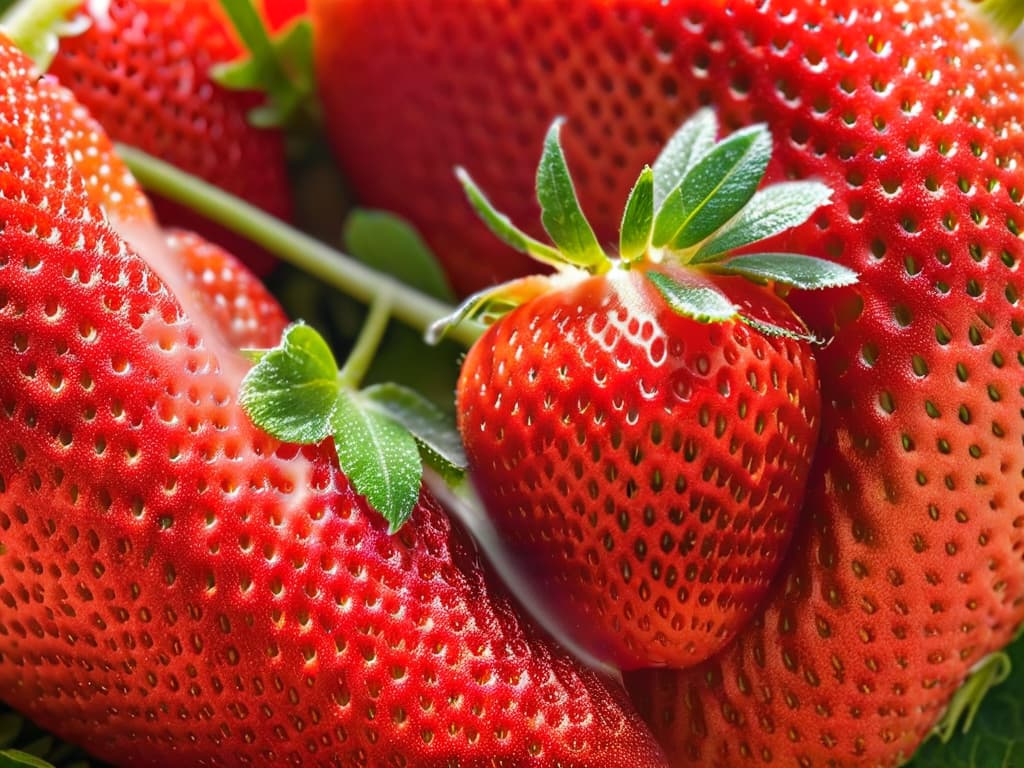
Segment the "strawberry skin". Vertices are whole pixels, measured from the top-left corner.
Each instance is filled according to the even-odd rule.
[[[180,264],[192,293],[201,305],[204,313],[220,331],[223,341],[232,348],[270,348],[277,344],[289,321],[277,301],[260,281],[237,259],[222,248],[194,233],[182,230],[171,230],[164,234],[167,249]]]
[[[162,247],[210,267],[222,259],[184,236],[151,239],[152,227],[125,227],[164,270],[164,281],[108,226],[99,203],[60,143],[62,127],[39,90],[48,84],[14,48],[0,43],[0,131],[0,220],[0,466],[0,687],[6,700],[45,726],[118,765],[404,765],[664,765],[659,750],[618,689],[582,668],[520,620],[506,597],[489,585],[473,548],[426,493],[399,536],[389,537],[384,523],[351,488],[325,445],[303,449],[278,443],[254,427],[234,399],[246,362],[223,337],[226,330],[216,311],[217,279],[192,281],[156,250]]]
[[[464,160],[440,151],[498,159],[476,177],[514,221],[535,221],[533,212],[519,210],[532,179],[532,154],[552,114],[567,114],[566,149],[586,211],[618,210],[639,164],[650,161],[673,128],[700,104],[713,104],[732,127],[764,119],[777,139],[770,177],[820,178],[836,191],[832,206],[778,242],[779,249],[826,255],[857,270],[861,283],[838,298],[792,297],[797,308],[830,343],[817,354],[823,398],[822,432],[799,532],[764,610],[723,654],[692,672],[635,673],[628,684],[677,765],[893,766],[908,758],[930,730],[973,664],[1008,641],[1024,615],[1024,539],[1020,376],[1024,357],[1019,203],[1022,189],[1019,61],[961,4],[944,0],[787,2],[612,0],[563,4],[491,0],[444,14],[412,3],[313,2],[320,28],[359,30],[317,54],[337,77],[325,90],[327,113],[339,115],[354,92],[365,120],[388,109],[387,136],[347,133],[340,151],[360,192],[387,206],[397,193],[366,181],[362,168],[374,167],[378,184],[389,177],[390,158],[413,169],[400,190],[403,204],[423,206],[413,220],[434,237],[459,193],[437,167]],[[451,251],[506,276],[522,264],[483,258],[468,240],[477,223],[443,229]],[[372,49],[374,68],[361,64]]]
[[[505,543],[572,634],[597,657],[622,669],[658,666],[691,667],[724,645],[756,608],[784,554],[795,524],[817,436],[819,401],[814,360],[807,341],[763,335],[740,320],[707,324],[673,312],[641,270],[614,270],[541,295],[498,320],[470,349],[457,387],[459,423],[477,490]],[[782,300],[742,278],[718,278],[718,286],[737,304],[754,307],[777,324],[800,327]]]
[[[59,49],[49,69],[100,122],[113,140],[133,145],[241,197],[282,219],[291,218],[291,208],[283,136],[279,131],[256,128],[248,122],[248,111],[260,103],[259,94],[226,91],[210,78],[210,67],[238,58],[242,51],[216,5],[205,0],[111,0],[108,7],[87,3],[82,9],[93,16],[91,27],[82,34],[61,39]],[[162,223],[199,231],[239,255],[258,273],[267,273],[274,263],[270,256],[245,241],[180,206],[164,201],[156,202]]]

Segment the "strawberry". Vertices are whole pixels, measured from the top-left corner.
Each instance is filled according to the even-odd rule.
[[[247,114],[263,100],[259,93],[227,91],[211,78],[211,68],[239,57],[243,51],[216,3],[199,0],[112,0],[108,3],[84,3],[80,11],[88,17],[89,27],[80,34],[63,37],[49,69],[99,121],[114,140],[140,148],[249,201],[276,216],[286,219],[292,215],[282,132],[252,126]],[[157,210],[162,222],[197,230],[239,254],[258,272],[266,273],[274,263],[270,257],[242,239],[212,225],[181,206],[157,200]]]
[[[592,655],[617,667],[692,666],[721,648],[753,613],[783,557],[795,524],[817,436],[820,404],[815,364],[803,326],[779,297],[747,277],[815,287],[848,284],[852,274],[810,258],[775,254],[725,258],[733,248],[754,243],[810,216],[829,196],[827,188],[815,183],[780,184],[754,193],[769,160],[771,140],[762,125],[716,142],[715,114],[704,110],[680,129],[653,167],[643,172],[626,206],[618,258],[605,257],[578,207],[557,141],[558,123],[548,135],[537,179],[543,222],[560,251],[509,231],[500,214],[484,208],[484,217],[501,237],[561,268],[556,278],[524,278],[494,293],[503,302],[526,300],[494,323],[468,351],[457,388],[459,423],[476,488],[509,551]],[[467,312],[487,314],[488,292],[467,301]],[[467,180],[469,198],[481,209],[485,200]]]
[[[834,189],[834,204],[772,246],[832,257],[860,273],[859,285],[827,299],[793,294],[792,303],[818,334],[835,338],[817,354],[823,399],[822,432],[798,535],[764,608],[724,653],[695,670],[628,675],[629,686],[677,765],[891,766],[907,759],[937,721],[972,667],[1008,640],[1024,616],[1020,364],[1021,357],[1020,198],[1022,188],[1019,60],[978,12],[952,0],[787,2],[615,0],[563,4],[490,0],[454,10],[403,3],[317,0],[310,6],[319,29],[338,29],[338,37],[320,36],[319,67],[336,75],[323,83],[325,114],[346,143],[336,148],[362,195],[383,206],[393,202],[432,239],[448,238],[450,268],[463,270],[463,288],[487,274],[519,273],[525,266],[474,246],[469,222],[452,225],[456,188],[439,174],[471,152],[492,159],[479,173],[508,213],[521,216],[529,148],[555,112],[567,114],[566,153],[579,172],[581,203],[600,218],[628,194],[631,168],[652,158],[680,119],[704,103],[714,105],[730,128],[765,120],[777,139],[769,179],[817,177]],[[383,127],[358,135],[337,121],[358,103],[360,119]],[[408,170],[399,192],[390,162]]]
[[[11,705],[117,765],[493,765],[663,765],[659,750],[618,689],[575,663],[519,618],[502,592],[490,585],[470,544],[424,491],[409,523],[395,538],[338,469],[329,442],[307,448],[279,443],[255,427],[238,406],[235,393],[249,363],[226,340],[215,288],[194,292],[150,224],[123,224],[140,251],[128,246],[108,224],[101,201],[62,146],[65,115],[44,96],[52,87],[10,43],[0,41],[0,191],[0,458],[0,688]],[[168,247],[212,266],[223,261],[180,235]]]

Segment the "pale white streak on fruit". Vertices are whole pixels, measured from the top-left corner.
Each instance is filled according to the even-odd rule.
[[[663,358],[654,358],[651,353],[659,346],[651,342],[658,337],[667,339],[657,316],[657,306],[651,299],[650,293],[640,289],[644,281],[635,279],[637,274],[624,269],[616,269],[607,273],[610,292],[617,296],[618,300],[627,310],[626,320],[619,320],[615,311],[608,311],[607,318],[608,324],[616,326],[622,336],[635,338],[639,347],[647,350],[648,362],[653,366],[657,366],[664,362]],[[654,338],[645,340],[641,341],[643,330],[648,323],[654,330]],[[630,327],[636,320],[636,332],[631,332]]]
[[[176,255],[170,250],[163,233],[155,224],[116,221],[110,221],[114,228],[163,283],[170,294],[178,303],[186,316],[196,325],[205,346],[217,361],[223,373],[231,383],[233,390],[237,391],[251,363],[240,351],[228,342],[220,330],[218,322],[211,318],[191,287]]]
[[[548,607],[530,579],[523,574],[521,567],[507,550],[501,538],[488,518],[469,478],[455,492],[442,477],[428,468],[424,473],[424,481],[437,500],[457,519],[470,534],[486,559],[506,586],[537,624],[547,632],[567,651],[584,664],[621,682],[621,672],[593,655],[575,641],[573,632],[563,624],[562,617]]]
[[[112,28],[114,24],[110,14],[110,0],[87,0],[86,5],[86,11],[99,29],[108,30]]]

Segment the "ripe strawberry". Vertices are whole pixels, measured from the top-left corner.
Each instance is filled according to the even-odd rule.
[[[714,113],[705,111],[683,126],[653,168],[642,173],[623,217],[620,259],[604,257],[581,213],[567,226],[575,201],[566,172],[560,193],[549,191],[560,174],[556,127],[546,142],[537,181],[545,226],[563,252],[549,255],[523,237],[524,248],[563,268],[557,278],[520,280],[498,294],[507,303],[525,289],[527,301],[492,325],[466,356],[457,388],[459,423],[476,488],[507,547],[571,631],[593,655],[622,669],[693,666],[723,646],[756,609],[785,553],[795,522],[818,433],[819,397],[815,365],[803,326],[778,296],[743,275],[767,276],[757,266],[789,264],[789,273],[772,272],[771,277],[812,287],[843,284],[852,276],[808,258],[771,255],[722,260],[723,254],[805,220],[829,194],[818,184],[782,184],[754,193],[769,160],[771,140],[763,128],[737,133],[716,145]],[[467,302],[473,312],[488,310],[479,296]],[[816,268],[829,274],[819,285],[809,277]]]
[[[114,140],[136,146],[253,203],[279,218],[290,218],[291,209],[282,132],[252,126],[247,114],[263,100],[258,93],[229,91],[213,81],[210,68],[241,56],[242,50],[216,4],[205,0],[111,0],[109,4],[85,3],[81,9],[92,21],[84,33],[62,38],[49,70],[87,107]],[[259,273],[268,272],[274,260],[251,244],[178,205],[156,200],[160,221],[200,232],[238,254]]]
[[[836,191],[831,207],[777,243],[789,250],[824,253],[859,271],[861,283],[838,298],[792,297],[814,331],[835,337],[817,356],[823,396],[822,432],[799,535],[765,610],[723,655],[692,672],[632,675],[631,689],[678,765],[893,766],[909,756],[930,730],[973,664],[1007,642],[1024,615],[1020,364],[1024,323],[1019,302],[1021,154],[1019,62],[975,12],[952,0],[735,2],[624,0],[559,4],[492,0],[453,10],[400,3],[319,0],[311,6],[320,28],[340,30],[336,38],[321,37],[320,67],[336,74],[324,92],[328,118],[358,103],[361,119],[375,124],[383,109],[389,117],[378,132],[345,132],[342,155],[359,190],[380,206],[400,200],[429,238],[449,237],[450,252],[482,265],[484,252],[438,226],[454,207],[455,188],[440,180],[440,169],[470,152],[493,160],[480,174],[509,213],[519,216],[529,148],[555,111],[569,116],[566,153],[580,171],[582,204],[601,218],[627,194],[630,169],[652,157],[675,124],[700,104],[713,104],[730,127],[765,119],[777,141],[769,178],[820,177]],[[396,193],[383,185],[394,176],[390,163],[413,170]],[[520,270],[498,254],[490,268]]]
[[[488,584],[475,553],[428,495],[421,496],[410,524],[395,538],[337,470],[329,445],[306,448],[281,444],[256,429],[238,407],[234,395],[248,363],[216,334],[218,322],[171,269],[163,281],[106,223],[102,207],[62,146],[62,113],[40,96],[52,87],[15,48],[0,42],[0,131],[0,241],[0,687],[6,700],[38,721],[118,765],[466,765],[662,765],[658,749],[616,689],[577,665],[519,620],[507,599]],[[159,258],[145,225],[128,226],[149,259]]]

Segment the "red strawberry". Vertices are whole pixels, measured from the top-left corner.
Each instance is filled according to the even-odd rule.
[[[522,234],[524,248],[563,268],[557,278],[519,281],[498,293],[505,303],[526,289],[525,303],[501,318],[470,348],[458,384],[459,424],[476,487],[504,542],[575,636],[594,655],[623,669],[694,665],[725,645],[756,609],[782,559],[794,527],[817,437],[820,402],[814,361],[802,326],[782,300],[742,275],[767,276],[756,265],[774,264],[772,278],[793,278],[793,265],[835,273],[813,287],[845,283],[851,276],[807,258],[773,255],[723,260],[724,254],[807,218],[829,195],[820,184],[788,184],[755,191],[769,158],[771,142],[763,127],[714,143],[717,127],[712,112],[702,112],[679,131],[653,168],[642,173],[623,217],[620,258],[603,255],[581,213],[570,215],[576,203],[552,132],[547,140],[537,181],[544,222],[561,253],[548,254]],[[500,225],[494,228],[508,242],[516,242]],[[482,200],[470,185],[469,195],[479,208]],[[487,310],[475,296],[467,306]],[[561,174],[563,192],[551,193]],[[806,274],[794,281],[813,286]],[[485,220],[500,223],[493,211]]]
[[[460,234],[472,225],[442,230],[457,192],[440,170],[471,152],[492,160],[479,174],[509,214],[520,216],[530,148],[553,113],[568,114],[567,154],[579,174],[582,204],[601,219],[627,195],[633,167],[652,158],[675,124],[701,104],[715,104],[730,127],[765,119],[777,140],[770,178],[820,177],[836,191],[832,207],[779,242],[787,249],[829,255],[860,272],[860,285],[839,299],[793,298],[814,329],[836,337],[818,356],[823,398],[821,449],[812,472],[801,532],[767,607],[724,655],[693,672],[636,674],[630,687],[679,765],[893,766],[914,752],[975,662],[1005,644],[1024,615],[1020,365],[1022,360],[1021,191],[1020,62],[975,14],[952,0],[786,2],[617,0],[553,4],[495,0],[449,9],[398,3],[321,0],[311,7],[321,29],[338,29],[336,38],[321,37],[320,66],[336,75],[325,87],[326,115],[337,118],[358,103],[360,119],[383,127],[357,135],[349,130],[339,150],[360,190],[380,206],[400,201],[429,238],[449,237],[449,257],[519,271],[499,255],[490,262]],[[383,187],[395,175],[391,164],[413,171],[398,190]]]
[[[338,470],[329,445],[306,448],[280,444],[255,428],[237,405],[234,394],[248,363],[214,333],[217,323],[171,269],[165,282],[105,223],[102,210],[61,145],[61,114],[39,95],[50,86],[13,47],[0,43],[0,131],[0,241],[0,650],[0,688],[11,705],[118,765],[490,765],[495,760],[518,765],[661,765],[663,760],[636,716],[623,709],[621,692],[581,668],[518,619],[506,598],[488,585],[476,555],[427,494],[421,497],[410,524],[395,538]],[[151,259],[158,257],[144,226],[128,227]]]
[[[84,34],[64,37],[49,69],[99,121],[114,140],[133,145],[248,200],[280,218],[290,218],[291,206],[282,133],[250,125],[247,113],[262,101],[259,94],[225,90],[211,79],[211,68],[240,56],[242,50],[216,4],[205,0],[112,0],[107,4],[85,3],[82,9],[92,20]],[[257,272],[266,273],[273,263],[269,256],[245,241],[182,207],[163,201],[156,201],[162,222],[197,230],[242,256]]]

